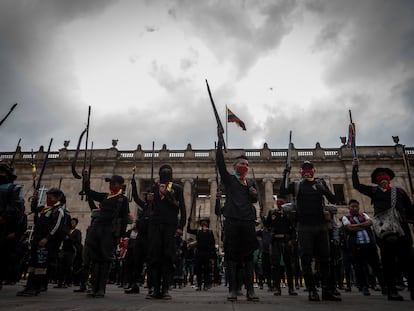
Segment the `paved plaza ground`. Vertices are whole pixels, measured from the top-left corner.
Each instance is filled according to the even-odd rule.
[[[281,296],[276,296],[266,290],[255,289],[261,301],[256,303],[252,302],[247,302],[245,297],[239,297],[236,303],[226,301],[227,289],[223,286],[214,287],[208,291],[197,291],[189,286],[182,289],[175,289],[171,290],[172,300],[166,301],[145,299],[147,291],[143,287],[140,294],[124,294],[123,289],[113,285],[108,285],[106,297],[102,298],[89,298],[83,293],[73,293],[74,288],[56,289],[51,285],[48,291],[35,297],[17,297],[16,292],[22,289],[24,282],[11,286],[4,286],[0,293],[0,310],[13,311],[11,310],[28,311],[46,310],[71,311],[86,310],[91,311],[128,310],[163,311],[246,311],[273,311],[278,310],[282,311],[289,310],[293,311],[320,310],[338,311],[342,310],[357,311],[397,311],[414,310],[414,301],[409,300],[409,294],[407,290],[400,292],[406,300],[401,302],[390,302],[379,292],[372,292],[371,296],[364,296],[354,288],[352,292],[342,292],[342,302],[308,302],[307,294],[302,288],[298,290],[299,296],[289,296],[284,288]]]

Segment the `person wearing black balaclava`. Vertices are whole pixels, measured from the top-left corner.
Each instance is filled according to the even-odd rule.
[[[100,203],[100,208],[90,227],[87,235],[85,244],[91,257],[91,278],[92,288],[91,292],[87,294],[90,297],[100,298],[105,296],[106,284],[109,272],[110,266],[113,260],[113,256],[115,248],[121,237],[125,237],[126,233],[126,228],[128,223],[129,207],[129,200],[123,193],[122,185],[124,184],[124,178],[118,175],[114,175],[110,178],[104,180],[109,183],[109,187],[110,193],[104,192],[102,193],[91,190],[89,181],[86,182],[86,193],[91,199]]]
[[[324,197],[326,197],[330,203],[335,204],[336,200],[334,195],[329,189],[325,181],[314,177],[315,170],[313,163],[306,161],[301,165],[301,178],[299,182],[290,182],[287,188],[285,187],[286,173],[290,171],[290,167],[284,170],[280,190],[281,195],[292,194],[296,196],[297,206],[297,229],[298,239],[302,268],[306,286],[308,290],[308,294],[309,301],[321,301],[316,289],[316,283],[312,268],[312,262],[315,257],[318,264],[321,277],[322,293],[322,300],[335,301],[341,301],[341,298],[334,295],[335,290],[333,281],[330,274],[330,257],[329,236],[327,224],[324,211]]]
[[[257,202],[258,193],[251,179],[247,178],[248,166],[248,160],[244,155],[236,158],[233,164],[234,171],[231,175],[227,170],[222,149],[223,145],[219,139],[216,155],[216,161],[222,181],[225,187],[226,199],[223,210],[223,214],[225,218],[224,229],[224,249],[227,272],[229,276],[229,294],[227,298],[230,302],[237,300],[237,293],[242,285],[238,277],[239,271],[244,271],[245,281],[245,285],[247,292],[246,296],[248,301],[258,301],[259,299],[255,293],[253,288],[254,274],[253,252],[260,247],[256,235],[256,210],[253,203]]]
[[[0,290],[3,282],[6,279],[8,272],[15,272],[17,267],[15,263],[16,251],[16,246],[21,236],[25,233],[27,226],[27,218],[25,214],[25,209],[23,195],[23,186],[14,184],[14,180],[18,177],[14,173],[13,169],[8,164],[0,164],[0,248],[3,254],[0,257]],[[16,278],[18,273],[15,273],[16,275],[12,277]],[[16,281],[15,278],[9,281]]]
[[[180,185],[173,183],[172,172],[172,167],[167,164],[160,166],[159,173],[159,182],[153,185],[150,192],[147,195],[148,206],[150,210],[150,215],[148,231],[149,240],[148,257],[148,267],[150,271],[153,288],[152,292],[147,295],[147,299],[172,299],[168,292],[171,277],[174,270],[173,264],[175,253],[175,238],[176,234],[181,235],[186,222],[186,211],[183,193],[183,189]],[[178,220],[178,214],[180,214],[180,218]]]

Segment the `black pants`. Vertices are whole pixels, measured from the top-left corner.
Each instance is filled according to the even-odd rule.
[[[151,281],[153,285],[155,294],[158,294],[162,292],[167,292],[170,284],[170,280],[174,269],[173,265],[175,253],[175,239],[176,225],[166,224],[149,224],[149,238],[148,259],[148,263],[151,276]]]
[[[253,260],[253,252],[259,248],[259,244],[257,240],[256,233],[255,223],[252,221],[242,221],[236,220],[226,219],[224,229],[224,245],[225,257],[226,261],[243,262],[249,262]]]
[[[330,279],[330,269],[329,264],[330,258],[329,237],[327,228],[323,225],[318,226],[300,226],[298,229],[298,234],[299,248],[302,266],[303,275],[305,280],[305,283],[309,291],[316,291],[316,283],[312,268],[312,262],[314,258],[318,264],[319,272],[321,277],[322,289],[325,291],[333,291],[333,285]]]
[[[383,288],[384,284],[384,281],[377,249],[375,244],[370,243],[368,244],[361,244],[355,245],[352,253],[355,264],[355,272],[358,283],[360,287],[369,287],[369,272],[368,267],[370,266],[374,274],[378,279],[379,283]]]
[[[412,292],[414,289],[414,268],[412,262],[413,261],[412,248],[410,244],[408,244],[404,237],[393,241],[378,240],[378,244],[380,248],[381,258],[383,269],[383,273],[385,280],[387,286],[389,291],[396,291],[397,267],[402,270],[408,282],[408,287]]]
[[[281,265],[282,258],[284,263],[286,273],[287,281],[289,289],[293,289],[293,244],[286,242],[282,240],[275,239],[272,241],[271,256],[271,269],[275,288],[280,289],[281,275],[282,268]]]

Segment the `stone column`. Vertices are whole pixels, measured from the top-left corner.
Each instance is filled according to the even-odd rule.
[[[180,181],[183,183],[183,192],[184,200],[186,208],[186,222],[190,214],[191,205],[192,195],[192,185],[194,180],[191,178],[184,178]],[[187,234],[184,234],[184,238],[186,235]]]
[[[215,237],[216,243],[216,244],[220,244],[218,242],[220,239],[220,233],[218,229],[218,226],[217,217],[215,214],[216,195],[217,193],[217,182],[215,178],[212,178],[208,180],[208,181],[210,185],[210,228],[213,232]]]
[[[274,203],[273,196],[273,184],[275,181],[275,179],[270,177],[266,177],[261,181],[263,181],[265,188],[265,194],[263,199],[264,211],[266,215],[268,211],[273,208]]]

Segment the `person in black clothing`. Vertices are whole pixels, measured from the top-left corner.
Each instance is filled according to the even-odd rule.
[[[212,284],[211,276],[213,271],[211,271],[212,266],[210,261],[214,260],[215,254],[215,240],[213,232],[209,228],[209,219],[200,219],[200,229],[191,229],[189,225],[187,227],[187,232],[196,236],[195,261],[195,270],[197,277],[197,291],[201,291],[204,282],[204,290],[208,290]]]
[[[173,183],[172,172],[172,167],[166,163],[159,168],[159,182],[152,186],[151,192],[147,195],[147,199],[150,211],[150,215],[148,232],[149,240],[148,263],[153,289],[152,293],[147,295],[147,299],[172,299],[168,292],[172,274],[174,271],[173,263],[175,255],[175,234],[181,235],[186,222],[186,212],[183,194],[183,188],[177,184]],[[180,219],[177,218],[180,213]]]
[[[409,197],[404,190],[400,188],[392,187],[390,182],[395,176],[394,172],[388,168],[376,168],[371,175],[371,181],[376,186],[360,184],[358,173],[359,164],[357,160],[353,160],[353,166],[352,177],[353,187],[361,193],[371,198],[374,210],[374,217],[373,221],[375,222],[375,216],[391,208],[395,208],[399,212],[401,220],[399,222],[403,231],[402,235],[392,234],[388,236],[381,237],[376,234],[376,240],[380,250],[383,272],[388,292],[388,300],[403,300],[403,296],[399,295],[396,287],[397,265],[405,272],[405,276],[408,281],[408,286],[411,293],[411,300],[414,300],[414,268],[412,264],[413,257],[411,253],[413,242],[408,224],[408,221],[414,222],[414,209]],[[392,207],[392,201],[393,191],[395,196],[394,207]]]
[[[89,248],[86,242],[82,250],[81,257],[82,255],[81,262],[81,266],[79,270],[75,272],[79,277],[80,288],[74,289],[73,292],[78,293],[82,293],[88,291],[87,287],[89,276],[91,272],[92,261]],[[100,207],[96,206],[92,198],[88,196],[87,199],[89,207],[91,211],[91,219],[90,226],[86,230],[86,237],[85,241],[88,240],[88,236],[90,229],[90,227],[96,218],[100,211]]]
[[[326,197],[330,203],[335,204],[335,198],[323,179],[314,179],[315,168],[312,162],[306,161],[301,165],[301,178],[300,182],[292,182],[285,188],[286,173],[291,169],[287,167],[284,171],[280,189],[280,194],[284,195],[291,194],[296,195],[297,209],[297,230],[303,273],[306,285],[309,292],[309,301],[319,301],[320,298],[316,290],[316,284],[312,269],[312,260],[316,259],[321,277],[322,295],[322,300],[340,301],[341,298],[334,296],[334,285],[330,277],[330,267],[329,262],[330,258],[329,239],[328,230],[324,214],[324,197]]]
[[[256,235],[256,210],[253,203],[257,202],[257,198],[258,194],[253,181],[246,177],[248,170],[248,161],[245,156],[241,156],[235,159],[233,166],[234,171],[231,175],[227,170],[222,149],[223,147],[222,143],[220,140],[217,146],[216,161],[222,181],[225,187],[226,199],[223,210],[223,214],[225,218],[224,227],[224,249],[226,265],[229,278],[229,296],[226,298],[231,301],[237,300],[237,293],[241,285],[238,276],[239,271],[244,270],[245,284],[247,292],[246,296],[248,301],[258,301],[259,299],[255,293],[253,288],[254,274],[253,252],[260,247]]]
[[[79,252],[81,247],[82,235],[80,230],[76,229],[78,222],[78,218],[71,218],[71,229],[68,233],[64,238],[60,252],[58,258],[58,278],[58,282],[55,288],[65,288],[71,286],[73,278],[73,266],[75,257],[78,251]]]
[[[86,194],[93,200],[100,202],[100,209],[90,227],[87,235],[86,244],[91,257],[92,264],[91,271],[91,277],[92,289],[88,296],[99,298],[104,297],[110,266],[114,259],[115,246],[119,243],[120,238],[125,236],[128,222],[129,208],[129,201],[127,197],[123,195],[123,191],[122,187],[124,180],[122,176],[114,175],[110,178],[104,180],[109,183],[109,187],[110,193],[102,193],[94,191],[90,189],[89,181],[86,182]]]
[[[80,281],[79,274],[76,273],[81,269],[82,265],[82,255],[83,251],[82,236],[82,232],[78,229],[76,228],[79,222],[77,218],[72,218],[71,221],[72,227],[70,235],[70,239],[73,243],[74,251],[75,249],[72,268],[72,280],[73,284],[78,285],[80,284]]]
[[[126,236],[128,239],[125,257],[124,262],[122,269],[122,279],[128,285],[124,291],[126,294],[139,293],[139,290],[137,274],[135,270],[136,268],[136,240],[139,234],[138,229],[135,223],[131,229],[127,231]]]
[[[30,251],[29,267],[28,270],[29,274],[26,286],[24,290],[17,293],[17,296],[35,296],[39,294],[42,286],[47,286],[48,280],[48,272],[52,267],[56,265],[57,257],[59,249],[64,237],[65,233],[63,226],[65,197],[62,191],[56,188],[52,188],[47,191],[46,206],[42,207],[38,218],[34,228]],[[36,192],[32,200],[32,209],[38,208],[38,198]]]
[[[124,292],[127,294],[139,293],[139,283],[144,284],[144,279],[143,275],[144,271],[144,264],[147,263],[148,249],[148,230],[150,214],[150,211],[147,199],[147,193],[145,196],[145,201],[140,198],[138,194],[137,187],[135,179],[131,179],[131,184],[133,201],[139,206],[138,213],[135,225],[138,233],[135,239],[130,242],[132,249],[133,256],[132,261],[131,284]],[[152,290],[151,277],[150,273],[147,273],[147,286],[150,292]]]
[[[0,249],[2,250],[2,254],[0,257],[0,290],[2,287],[3,282],[7,277],[7,273],[13,272],[15,274],[17,265],[16,266],[17,251],[16,246],[25,232],[27,227],[27,218],[25,214],[25,209],[23,195],[23,186],[14,184],[14,180],[18,177],[14,173],[13,169],[8,164],[0,164]],[[16,275],[11,276],[15,280],[8,280],[14,282],[15,282]]]
[[[281,264],[282,257],[286,271],[286,274],[288,286],[288,291],[289,295],[298,295],[294,290],[293,279],[293,242],[296,237],[296,232],[292,223],[283,210],[282,206],[285,202],[282,200],[276,200],[276,208],[270,210],[265,220],[265,226],[269,228],[271,232],[271,251],[270,255],[271,263],[271,271],[273,282],[275,289],[274,296],[281,296],[281,289],[280,285],[281,281],[281,273],[282,269]]]

